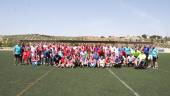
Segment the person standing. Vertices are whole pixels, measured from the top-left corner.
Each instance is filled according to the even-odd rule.
[[[149,53],[149,46],[144,46],[143,50],[145,55],[146,55],[146,60],[145,58],[146,64],[146,66],[150,65],[147,63],[149,63],[148,59]]]
[[[154,47],[153,46],[152,53],[151,52],[152,56],[153,69],[158,69],[158,65],[157,61],[158,57],[158,49]]]
[[[20,58],[21,54],[21,46],[20,48],[19,44],[16,44],[14,47],[14,54],[15,58],[14,62],[16,65],[21,63],[20,59],[21,57]]]

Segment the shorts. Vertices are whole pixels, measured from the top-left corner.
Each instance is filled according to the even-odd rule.
[[[111,66],[112,64],[111,63],[107,63],[106,66]]]
[[[153,62],[157,62],[157,57],[153,57]]]
[[[15,54],[15,58],[20,58],[20,54]]]
[[[130,54],[126,54],[125,57],[131,56],[130,55]]]
[[[100,63],[100,66],[103,67],[106,65],[104,63]]]
[[[151,55],[149,55],[148,58],[148,60],[153,60],[153,56]]]
[[[90,67],[95,67],[97,65],[95,63],[91,63]]]
[[[34,66],[38,64],[38,62],[36,61],[32,61],[32,65],[34,65]]]
[[[66,67],[72,67],[74,65],[72,64],[66,64]]]
[[[144,53],[146,56],[147,58],[149,55],[149,53]]]
[[[89,65],[86,63],[82,63],[82,65]]]
[[[133,62],[131,61],[129,61],[128,64],[133,64]]]
[[[148,60],[149,54],[147,53],[145,53],[146,57],[145,60]]]

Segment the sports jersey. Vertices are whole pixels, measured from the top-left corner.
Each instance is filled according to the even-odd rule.
[[[149,53],[149,48],[148,47],[144,47],[144,53],[147,54]]]
[[[119,49],[117,48],[115,48],[115,56],[119,56]]]
[[[18,55],[21,54],[21,47],[18,45],[16,45],[15,48],[14,52],[16,52],[14,53]]]
[[[157,57],[158,56],[158,52],[157,48],[153,48],[152,52],[151,53],[153,57]]]
[[[141,54],[140,53],[138,57],[140,60],[144,60],[146,57],[146,55],[142,53]]]
[[[126,54],[129,55],[131,54],[131,49],[127,47],[125,49]]]
[[[58,54],[60,57],[63,57],[63,55],[62,51],[59,51]]]
[[[137,50],[133,52],[133,56],[136,57],[140,56],[138,55],[142,53],[138,50]]]

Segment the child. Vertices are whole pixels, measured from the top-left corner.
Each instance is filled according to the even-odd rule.
[[[115,63],[114,67],[119,68],[121,68],[122,62],[121,58],[119,57],[121,56],[116,56],[115,59]]]
[[[30,65],[30,50],[26,47],[24,50],[23,55],[23,59],[24,63],[28,65],[29,63]]]
[[[81,57],[81,62],[80,60],[82,67],[83,65],[83,67],[88,65],[88,62],[86,58],[85,57]]]
[[[31,63],[33,67],[37,66],[40,59],[41,58],[37,55],[33,56],[31,58]]]
[[[114,64],[115,62],[115,60],[114,56],[111,56],[110,58],[111,68]]]
[[[24,49],[23,56],[23,60],[25,64],[28,64],[28,58],[27,51],[28,50]]]
[[[90,66],[91,68],[95,68],[96,66],[96,60],[92,58],[90,58]]]
[[[110,58],[108,57],[106,57],[105,61],[106,67],[111,67],[111,65]]]
[[[68,58],[66,66],[68,68],[74,68],[74,63],[73,65],[74,60],[72,59],[69,60]]]
[[[105,63],[106,63],[104,58],[102,56],[99,60],[99,67],[105,68],[103,67],[105,67]]]
[[[135,57],[131,55],[127,57],[127,64],[128,68],[129,66],[133,66],[134,65]]]
[[[61,59],[61,62],[59,63],[61,63],[59,67],[61,68],[65,68],[67,66],[65,66],[67,62],[66,59],[66,57],[64,55]]]

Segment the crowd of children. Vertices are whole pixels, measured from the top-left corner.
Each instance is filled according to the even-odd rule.
[[[54,66],[59,68],[63,68],[68,67],[66,68],[83,67],[92,67],[90,68],[101,67],[103,68],[108,67],[115,67],[120,68],[123,66],[130,66],[136,68],[148,68],[153,67],[151,68],[157,69],[158,67],[157,61],[158,57],[158,49],[153,46],[148,45],[140,46],[135,46],[131,47],[125,46],[118,47],[118,46],[90,44],[88,44],[72,45],[60,43],[44,43],[40,42],[42,43],[26,44],[20,44],[22,45],[17,44],[14,48],[15,62],[17,64],[29,64],[34,66],[43,65],[49,65]]]

